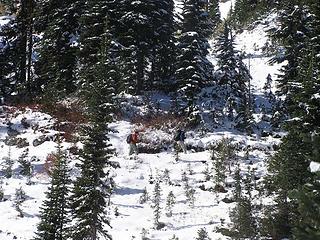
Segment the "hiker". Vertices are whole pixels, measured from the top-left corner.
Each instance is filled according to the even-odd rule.
[[[135,155],[138,155],[138,150],[137,145],[136,145],[138,141],[138,137],[139,133],[138,130],[135,130],[134,132],[129,135],[128,134],[127,141],[128,145],[129,143],[129,155],[133,155],[131,154],[135,153]]]
[[[182,152],[187,153],[186,147],[184,142],[185,138],[185,132],[183,130],[179,129],[177,130],[179,131],[177,131],[175,136],[174,139],[175,140],[177,145],[181,147],[180,148],[184,151]]]

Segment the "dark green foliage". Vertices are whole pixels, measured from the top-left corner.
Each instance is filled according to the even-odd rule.
[[[170,191],[167,197],[166,204],[166,216],[171,217],[172,215],[172,209],[174,205],[176,202],[176,198],[172,191]]]
[[[217,29],[218,26],[221,22],[221,15],[219,7],[219,0],[209,0],[208,7],[208,11],[211,22],[212,20],[213,30]]]
[[[255,217],[254,218],[253,212],[254,212],[252,203],[251,199],[249,199],[245,197],[241,197],[238,201],[235,208],[232,210],[230,214],[230,218],[232,222],[232,230],[233,239],[258,239],[257,236],[257,229]]]
[[[69,235],[69,230],[68,225],[70,222],[70,202],[69,195],[70,191],[69,187],[71,182],[69,174],[68,162],[68,158],[59,143],[57,151],[54,155],[54,165],[53,170],[51,176],[51,181],[49,189],[46,193],[46,197],[41,208],[40,215],[40,222],[37,227],[36,236],[33,240],[64,240],[68,239]]]
[[[22,203],[26,200],[26,194],[24,190],[23,190],[21,186],[20,188],[16,189],[15,194],[14,205],[16,210],[19,214],[19,217],[24,217],[23,211],[22,211],[21,207]]]
[[[26,159],[28,156],[29,151],[27,148],[19,157],[18,161],[20,164],[20,169],[21,167],[20,174],[23,174],[21,175],[26,176],[30,177],[32,174],[32,166],[30,161]]]
[[[305,185],[301,190],[297,190],[293,193],[293,197],[298,200],[298,210],[301,215],[301,220],[295,224],[296,226],[294,230],[294,239],[301,240],[299,239],[312,240],[320,239],[320,206],[320,174],[316,173],[314,177],[314,181],[310,183]]]
[[[208,233],[205,228],[200,228],[202,229],[198,230],[198,235],[196,239],[197,240],[211,240],[211,238],[209,238]]]
[[[34,94],[43,94],[46,101],[54,102],[63,98],[76,90],[76,60],[78,48],[76,43],[78,36],[78,18],[76,6],[76,1],[66,1],[60,2],[51,0],[40,3],[37,10],[37,21],[35,24],[37,30],[43,32],[43,37],[37,49],[39,57],[35,67],[37,77],[36,78],[33,85]]]
[[[207,39],[212,32],[212,25],[205,8],[204,2],[199,0],[189,0],[184,2],[182,15],[183,19],[181,29],[182,33],[178,40],[179,42],[178,46],[176,78],[177,82],[178,92],[179,107],[185,114],[189,115],[196,110],[195,107],[197,99],[197,94],[205,84],[213,80],[212,77],[213,65],[207,60],[206,56],[208,52],[209,45]]]
[[[242,57],[235,49],[234,37],[228,21],[224,22],[224,31],[217,37],[216,46],[218,62],[218,85],[222,93],[222,98],[224,98],[225,110],[228,118],[235,121],[236,127],[241,130],[246,130],[247,132],[251,132],[252,124],[252,102],[250,88],[250,83],[251,77],[248,69],[243,62]]]
[[[154,214],[154,225],[155,229],[159,229],[160,228],[160,224],[159,220],[161,216],[161,209],[160,205],[161,199],[161,191],[160,182],[158,178],[155,182],[153,196],[152,202],[152,206]]]
[[[81,155],[81,163],[80,167],[81,171],[81,175],[77,179],[74,185],[72,197],[72,210],[74,222],[74,225],[72,229],[72,235],[74,240],[87,239],[98,239],[98,235],[102,235],[108,239],[112,239],[104,226],[105,224],[110,225],[109,220],[106,218],[105,209],[107,205],[106,199],[110,198],[112,190],[112,180],[109,176],[110,165],[108,164],[108,160],[110,157],[112,152],[106,142],[109,139],[106,137],[107,129],[104,122],[93,122],[91,126],[86,126],[84,130],[86,138],[83,151]]]

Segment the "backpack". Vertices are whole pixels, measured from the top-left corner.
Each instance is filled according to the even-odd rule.
[[[127,136],[126,141],[129,145],[130,144],[132,139],[132,135],[131,134]]]

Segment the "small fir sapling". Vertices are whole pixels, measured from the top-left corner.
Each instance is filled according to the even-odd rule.
[[[176,202],[176,198],[172,191],[170,191],[167,197],[166,206],[166,215],[167,217],[171,217],[172,215],[172,209]]]
[[[3,158],[4,162],[3,173],[4,171],[4,176],[7,178],[11,178],[13,174],[13,165],[14,163],[11,157],[11,146],[10,147],[9,145],[8,156]]]
[[[166,168],[163,173],[163,180],[166,185],[170,185],[171,184],[170,171]]]
[[[187,175],[185,171],[183,171],[182,174],[181,178],[184,188],[184,190],[187,192],[188,191],[190,187],[189,185],[189,181]]]
[[[142,194],[139,199],[139,203],[142,204],[146,203],[149,199],[149,196],[146,188],[146,186],[143,190]]]
[[[190,207],[193,208],[195,203],[195,191],[196,193],[195,189],[191,188],[190,187],[186,193],[187,201],[188,202]]]
[[[144,228],[142,228],[141,233],[141,240],[149,240],[149,238],[147,237],[149,233],[149,231]]]
[[[211,240],[211,238],[209,238],[208,233],[205,228],[200,228],[202,229],[198,230],[198,235],[196,239],[197,240]]]
[[[27,160],[29,152],[29,151],[28,147],[27,149],[23,151],[23,152],[19,157],[18,161],[20,165],[20,174],[29,178],[30,179],[32,175],[32,167],[31,162]]]
[[[26,194],[24,190],[23,190],[21,186],[20,188],[16,189],[14,203],[16,211],[19,213],[19,217],[24,217],[23,212],[21,209],[21,205],[26,199]]]
[[[4,197],[4,191],[2,185],[3,183],[1,179],[0,181],[0,202],[3,201]]]
[[[206,163],[205,168],[203,172],[203,173],[205,176],[205,181],[210,181],[211,179],[211,174],[208,163]]]
[[[179,240],[179,239],[175,234],[168,240]]]
[[[115,207],[114,212],[114,213],[116,217],[120,215],[118,207]]]
[[[192,171],[191,163],[188,163],[187,167],[189,175],[193,175],[194,173],[193,169]]]
[[[153,194],[152,205],[153,210],[154,208],[154,223],[155,229],[159,229],[161,228],[161,224],[159,220],[161,215],[161,209],[160,205],[161,201],[161,190],[159,178],[157,178],[155,182]]]
[[[241,198],[242,191],[241,193],[242,189],[241,184],[242,180],[240,172],[240,167],[238,163],[234,174],[234,178],[235,184],[233,192],[233,198],[236,202],[237,201]]]
[[[154,183],[153,173],[151,168],[150,167],[149,176],[149,183],[152,184]]]
[[[248,167],[247,174],[246,172],[245,177],[243,181],[244,181],[244,187],[246,191],[246,195],[248,196],[251,201],[252,197],[252,193],[254,186],[253,181],[254,179],[253,172],[252,172],[250,167]]]

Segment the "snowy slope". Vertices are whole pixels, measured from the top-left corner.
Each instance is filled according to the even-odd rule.
[[[126,136],[135,126],[125,121],[118,121],[109,125],[114,131],[111,135],[111,142],[118,154],[111,160],[119,162],[120,166],[114,173],[116,188],[111,200],[111,207],[107,211],[108,216],[111,220],[112,229],[109,230],[115,240],[122,240],[141,239],[143,229],[147,230],[146,236],[150,239],[166,240],[175,235],[181,240],[195,239],[200,228],[206,228],[212,240],[229,239],[217,232],[217,228],[226,227],[230,221],[228,214],[234,203],[227,204],[221,200],[231,197],[231,187],[227,193],[216,193],[208,190],[214,186],[214,182],[205,180],[204,171],[207,165],[212,168],[209,151],[181,153],[179,162],[175,161],[172,149],[156,154],[141,154],[135,159],[128,159],[128,147],[125,141]],[[50,153],[54,152],[57,145],[54,136],[60,133],[52,129],[56,121],[50,116],[33,109],[27,109],[1,108],[0,113],[0,170],[5,164],[5,159],[10,153],[10,157],[14,162],[14,174],[12,178],[4,178],[3,171],[0,171],[5,200],[0,203],[0,240],[9,240],[13,239],[24,240],[31,239],[39,220],[38,215],[41,204],[45,196],[44,193],[48,187],[49,178],[45,170],[45,160]],[[200,145],[205,148],[222,138],[230,138],[241,147],[239,154],[239,163],[244,174],[248,167],[256,169],[257,178],[263,177],[266,171],[265,160],[272,152],[272,146],[278,144],[280,140],[272,137],[260,138],[254,135],[250,136],[240,135],[227,129],[220,129],[212,133],[203,134],[194,132],[188,132],[186,141],[187,145]],[[262,56],[261,48],[267,40],[263,25],[260,25],[252,31],[245,31],[237,37],[237,48],[253,55],[251,59],[245,59],[245,63],[250,65],[253,92],[256,97],[263,95],[263,88],[268,72],[275,78],[280,66],[271,66],[267,64],[269,58]],[[150,200],[142,205],[139,201],[144,189],[152,196],[154,186],[153,181],[158,175],[161,180],[161,222],[165,223],[165,227],[160,230],[153,229],[153,211]],[[33,184],[28,185],[28,179],[18,174],[19,170],[17,159],[26,148],[30,148],[28,160],[35,156],[33,163],[34,171],[31,180]],[[4,142],[8,135],[8,120],[12,123],[11,128],[19,132],[18,138],[25,138],[29,145],[21,148],[14,146],[8,147]],[[187,173],[190,186],[195,189],[195,201],[194,206],[190,206],[186,200],[182,177],[183,170]],[[15,190],[21,186],[27,195],[26,201],[22,204],[23,218],[19,217],[14,205]],[[165,216],[165,202],[169,191],[173,192],[176,197],[176,203],[173,208],[173,216],[169,217]],[[231,1],[220,3],[222,18],[226,17],[231,5]],[[142,134],[142,138],[155,138],[155,132],[147,128]],[[32,145],[34,141],[44,135],[48,137],[45,142],[37,146]],[[166,169],[170,171],[171,184],[167,184],[164,180],[164,173]],[[173,137],[169,133],[162,133],[161,139]],[[72,147],[72,143],[63,143],[64,150]],[[245,159],[245,150],[250,145],[250,155]],[[74,178],[77,174],[73,161],[71,167],[75,170],[71,171]],[[24,127],[21,123],[23,117],[30,126]],[[227,182],[232,185],[232,179],[229,175]],[[7,20],[0,19],[0,23]],[[120,215],[115,215],[116,210]]]

